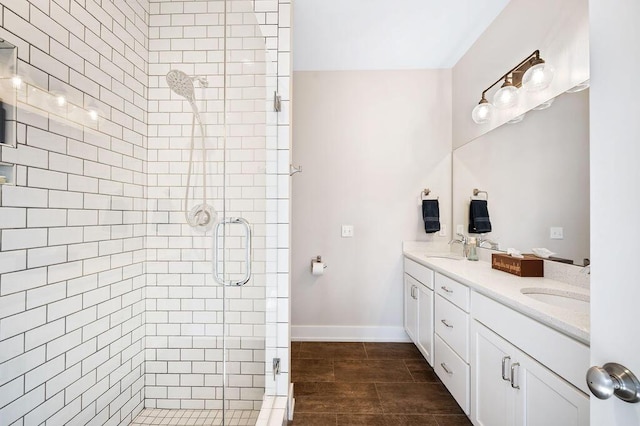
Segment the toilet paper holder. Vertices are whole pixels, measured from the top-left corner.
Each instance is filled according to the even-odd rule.
[[[311,264],[310,265],[312,271],[314,263],[322,263],[322,259],[320,255],[317,256],[311,260]],[[324,269],[328,268],[327,267],[326,263],[324,266]]]

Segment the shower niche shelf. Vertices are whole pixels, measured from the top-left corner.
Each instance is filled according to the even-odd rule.
[[[17,112],[17,93],[23,85],[21,79],[17,73],[17,47],[6,41],[0,38],[0,146],[15,146],[16,142]]]
[[[0,162],[0,185],[15,185],[15,165],[8,163]]]

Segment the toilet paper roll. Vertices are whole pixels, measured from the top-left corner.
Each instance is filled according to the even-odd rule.
[[[325,267],[325,264],[322,262],[313,262],[312,265],[312,275],[323,275]]]

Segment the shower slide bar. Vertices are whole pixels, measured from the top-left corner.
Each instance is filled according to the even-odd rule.
[[[243,286],[251,279],[251,239],[252,235],[250,225],[244,218],[236,217],[230,217],[222,220],[216,224],[213,236],[213,275],[216,282],[221,285],[230,286]],[[244,228],[246,241],[245,256],[246,269],[243,278],[239,280],[225,280],[218,272],[217,266],[218,244],[220,229],[224,229],[227,224],[230,225],[240,225]]]

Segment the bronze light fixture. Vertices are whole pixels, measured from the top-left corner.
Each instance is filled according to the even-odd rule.
[[[481,99],[479,103],[472,112],[472,119],[478,124],[486,123],[490,120],[494,108],[505,109],[515,106],[518,102],[519,88],[523,87],[527,91],[533,92],[543,90],[549,86],[553,78],[554,72],[553,67],[546,63],[540,56],[539,50],[536,50],[498,79],[482,92]],[[491,104],[486,98],[486,93],[500,82],[503,82],[502,86],[494,95]]]

